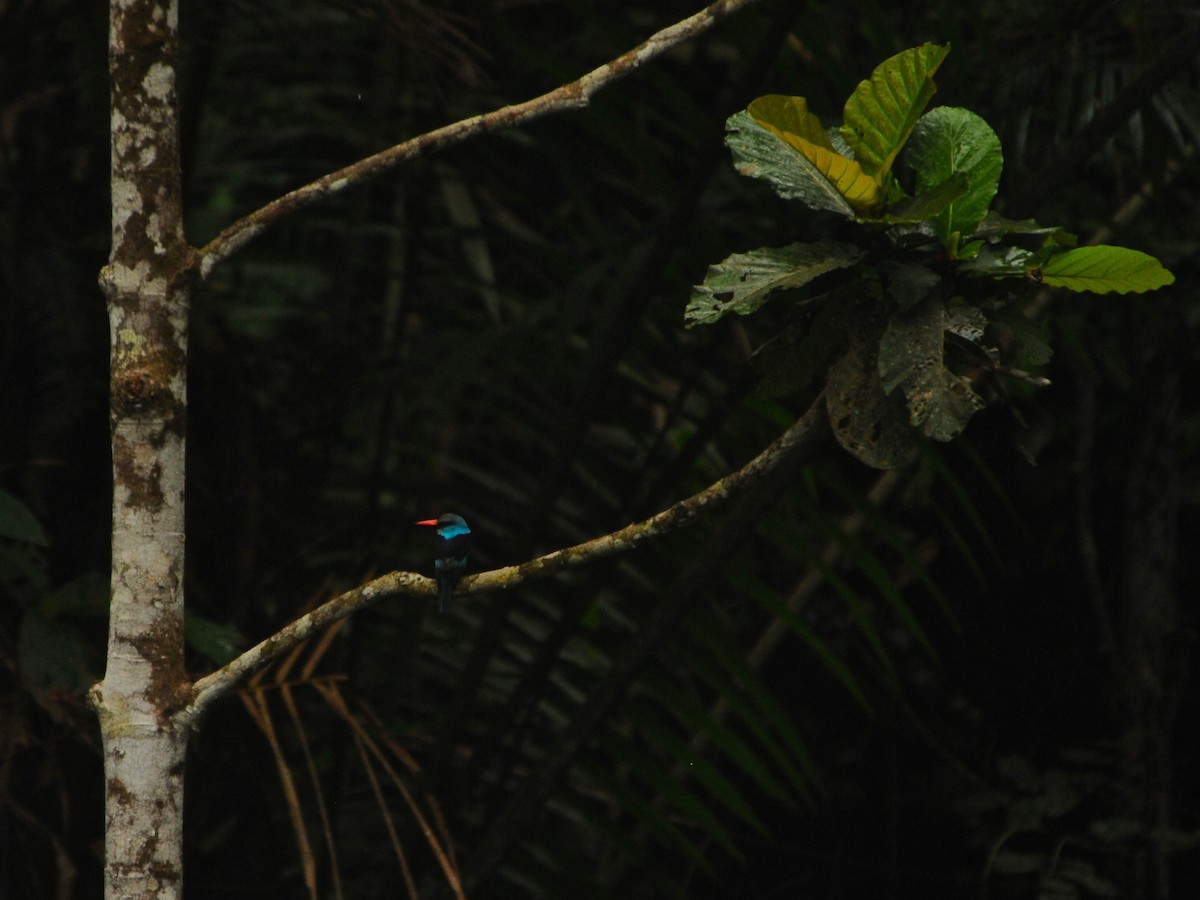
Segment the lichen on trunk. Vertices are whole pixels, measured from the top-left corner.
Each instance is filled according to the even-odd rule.
[[[177,0],[111,0],[110,9],[112,248],[100,281],[108,303],[111,336],[110,413],[113,470],[112,569],[107,665],[103,680],[94,686],[89,697],[99,716],[105,761],[105,892],[108,899],[181,897],[183,778],[187,731],[172,718],[187,689],[183,663],[184,480],[186,401],[187,314],[193,255],[183,235],[175,80],[178,18]]]

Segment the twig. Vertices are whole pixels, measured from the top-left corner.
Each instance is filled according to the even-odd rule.
[[[594,94],[669,50],[701,34],[719,21],[760,0],[718,0],[699,12],[659,31],[637,46],[576,80],[530,100],[464,119],[415,137],[326,175],[271,202],[227,227],[197,253],[200,276],[205,279],[217,264],[235,252],[269,227],[300,209],[324,200],[411,160],[441,149],[461,143],[476,135],[517,126],[556,112],[585,108]]]

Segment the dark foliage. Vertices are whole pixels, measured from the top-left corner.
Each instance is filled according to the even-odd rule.
[[[969,106],[997,128],[1006,156],[1000,206],[1157,254],[1178,276],[1175,287],[1140,298],[1046,297],[1037,321],[1057,350],[1043,392],[1016,383],[952,445],[929,449],[896,481],[883,482],[833,446],[758,501],[646,550],[504,596],[457,600],[444,617],[425,606],[381,605],[345,627],[310,677],[338,675],[357,712],[420,763],[406,783],[441,810],[472,897],[1184,897],[1200,880],[1195,736],[1195,561],[1187,538],[1197,526],[1197,142],[1200,132],[1195,13],[1187,4],[1040,4],[1016,18],[1010,4],[799,4],[768,1],[599,96],[591,108],[476,140],[289,220],[216,271],[193,306],[188,453],[188,603],[195,620],[190,671],[209,672],[225,643],[259,640],[310,604],[383,570],[429,568],[427,536],[411,522],[453,510],[473,525],[472,570],[507,564],[611,530],[694,492],[747,461],[813,400],[763,395],[750,354],[790,321],[787,305],[709,329],[683,330],[683,305],[708,263],[735,251],[825,237],[831,222],[792,208],[732,171],[721,137],[725,117],[761,93],[802,93],[829,122],[851,88],[885,56],[927,40],[953,43],[935,103]],[[95,2],[0,2],[0,487],[31,509],[49,537],[45,545],[0,537],[0,897],[97,896],[102,774],[83,692],[101,663],[107,569],[106,317],[95,279],[108,248],[104,20]],[[190,241],[201,245],[232,219],[331,169],[431,127],[543,92],[616,55],[699,5],[692,2],[423,3],[418,0],[184,3],[183,141]],[[302,896],[300,865],[269,747],[237,702],[213,710],[189,757],[187,892],[191,897]],[[342,891],[349,897],[403,896],[402,875],[348,729],[319,692],[294,690],[329,809]],[[405,807],[393,797],[392,811],[420,896],[451,896]],[[522,805],[553,759],[566,762],[544,805]],[[304,758],[279,704],[281,744],[298,773]],[[321,891],[332,897],[332,870],[316,838]],[[314,802],[304,804],[312,835],[322,835]]]

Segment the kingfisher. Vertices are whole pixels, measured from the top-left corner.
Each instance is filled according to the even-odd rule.
[[[436,527],[436,545],[435,571],[439,600],[439,612],[444,612],[447,604],[452,596],[455,585],[464,572],[470,548],[470,528],[461,516],[446,513],[437,518],[418,521],[417,525]]]

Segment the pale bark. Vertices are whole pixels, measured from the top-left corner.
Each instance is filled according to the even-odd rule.
[[[186,333],[190,258],[182,228],[176,99],[177,3],[158,0],[112,0],[110,16],[112,248],[100,281],[108,302],[111,332],[110,411],[114,478],[111,599],[106,673],[89,695],[100,719],[105,771],[105,891],[108,898],[180,897],[182,885],[182,784],[186,732],[170,717],[183,689],[184,458]]]
[[[233,689],[243,677],[311,634],[314,629],[378,599],[403,593],[432,595],[432,581],[409,573],[393,573],[330,603],[255,647],[224,669],[190,685],[184,670],[184,460],[186,421],[187,318],[192,286],[259,232],[302,207],[377,176],[416,156],[561,110],[586,106],[592,94],[755,0],[719,0],[576,81],[534,99],[462,121],[412,139],[302,187],[233,224],[200,252],[188,246],[183,232],[177,102],[178,0],[110,0],[111,162],[112,248],[100,279],[108,304],[111,333],[110,411],[113,464],[112,570],[107,669],[88,695],[100,721],[105,767],[105,896],[110,900],[182,897],[183,776],[188,732],[212,701]],[[499,588],[632,547],[644,539],[688,522],[744,481],[773,466],[778,447],[772,447],[749,467],[744,477],[732,476],[695,498],[637,526],[514,569],[479,576],[467,590]],[[796,428],[780,441],[795,441]]]

